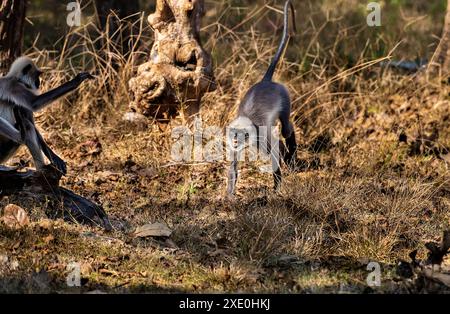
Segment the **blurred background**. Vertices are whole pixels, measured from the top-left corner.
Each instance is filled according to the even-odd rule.
[[[394,53],[395,58],[429,58],[435,48],[441,33],[446,10],[446,0],[423,1],[419,0],[391,0],[377,1],[382,7],[382,27],[368,27],[366,23],[368,1],[354,0],[297,0],[293,2],[297,10],[298,34],[290,46],[288,54],[290,61],[301,64],[305,72],[314,63],[332,63],[353,65],[361,56],[372,59],[384,56],[399,44]],[[211,1],[206,0],[206,15],[203,21],[202,35],[206,48],[211,49],[216,63],[220,64],[225,57],[220,53],[228,50],[222,48],[234,43],[234,35],[223,36],[230,28],[236,37],[251,30],[256,37],[260,34],[274,34],[269,38],[275,46],[281,27],[282,16],[273,9],[276,5],[281,6],[283,1],[244,0],[236,1],[227,0]],[[71,30],[66,22],[67,11],[66,6],[69,1],[47,0],[30,0],[25,28],[24,47],[28,48],[34,45],[42,49],[60,51],[64,42],[60,39]],[[122,8],[121,18],[137,10],[144,13],[146,18],[154,9],[155,1],[142,1],[114,1],[98,1],[111,3],[111,8]],[[97,21],[96,10],[94,0],[81,0],[83,23]],[[147,28],[146,35],[151,38],[151,30]]]

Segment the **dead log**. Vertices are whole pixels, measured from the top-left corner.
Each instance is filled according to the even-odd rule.
[[[450,268],[446,265],[442,265],[444,261],[445,256],[449,254],[450,244],[450,230],[446,230],[448,231],[444,231],[441,243],[437,243],[431,242],[425,244],[428,251],[427,258],[424,264],[419,267],[418,271],[419,275],[426,279],[446,286],[450,288]]]
[[[444,263],[445,256],[450,253],[450,230],[444,231],[441,243],[428,242],[424,245],[428,249],[427,260],[417,260],[417,249],[408,255],[412,259],[410,263],[403,261],[400,262],[397,267],[397,273],[402,279],[409,280],[413,287],[414,287],[418,290],[427,289],[425,290],[439,289],[442,287],[450,288],[450,267]]]
[[[432,266],[433,265],[429,265],[421,268],[419,272],[420,276],[421,276],[427,280],[443,285],[444,285],[449,288],[450,288],[450,274],[447,269],[447,271],[442,269],[443,268]]]
[[[131,110],[147,116],[153,116],[157,113],[172,114],[176,113],[180,105],[185,105],[189,114],[197,114],[202,96],[207,92],[215,89],[215,79],[213,73],[211,57],[203,48],[200,41],[200,27],[201,19],[204,13],[204,0],[157,0],[155,12],[147,18],[155,33],[155,40],[152,47],[149,61],[139,66],[137,75],[129,81],[129,87],[134,97],[133,101],[130,106]]]
[[[29,170],[25,172],[21,172],[15,169],[5,168],[0,168],[0,198],[5,196],[16,195],[30,196],[38,202],[47,201],[50,209],[47,214],[51,218],[61,218],[70,221],[87,224],[97,224],[102,226],[107,230],[111,230],[111,225],[107,215],[102,207],[58,185],[62,175],[52,166],[47,166],[43,171],[35,171]]]

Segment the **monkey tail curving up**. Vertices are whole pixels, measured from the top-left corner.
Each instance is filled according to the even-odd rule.
[[[289,28],[288,24],[289,18],[289,6],[292,14],[292,20],[294,32],[296,32],[295,11],[294,7],[290,0],[287,0],[284,7],[284,25],[283,36],[277,51],[262,81],[272,81],[272,78],[278,63],[283,53],[288,42],[289,32]]]

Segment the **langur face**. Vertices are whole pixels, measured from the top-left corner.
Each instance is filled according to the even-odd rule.
[[[38,90],[40,87],[41,79],[40,81],[40,76],[42,73],[42,71],[32,64],[28,64],[23,70],[22,73],[22,77],[21,81],[29,88]]]
[[[36,89],[38,89],[40,88],[40,75],[43,73],[40,71],[38,71],[35,77],[35,84],[34,82]]]

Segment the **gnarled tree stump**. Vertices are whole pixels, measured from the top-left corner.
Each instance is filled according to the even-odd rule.
[[[131,110],[147,116],[151,116],[157,113],[167,113],[172,114],[176,112],[180,105],[184,105],[190,114],[198,112],[200,100],[205,93],[215,89],[215,82],[210,55],[202,48],[199,35],[201,18],[204,13],[204,0],[157,0],[155,12],[148,17],[148,21],[155,31],[155,40],[151,52],[149,61],[139,66],[137,76],[129,80],[129,87],[134,96],[134,100],[130,106]]]

